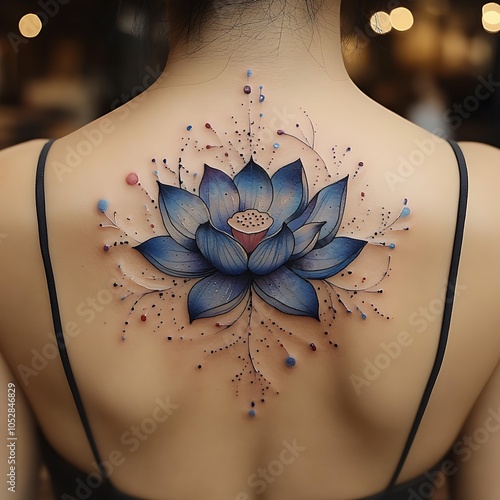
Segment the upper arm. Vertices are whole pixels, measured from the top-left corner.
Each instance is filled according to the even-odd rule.
[[[462,500],[478,499],[485,500],[498,500],[500,492],[500,476],[499,472],[500,456],[500,363],[480,396],[467,421],[460,436],[453,447],[453,455],[458,471],[453,480],[454,500]]]
[[[458,472],[452,479],[454,500],[467,500],[474,499],[489,500],[498,499],[500,494],[500,352],[497,352],[498,362],[495,370],[481,393],[468,417],[464,426],[452,449],[452,457],[455,461]],[[500,183],[500,149],[477,143],[461,143],[467,161],[469,176],[469,204],[466,231],[468,235],[468,247],[475,262],[483,262],[482,266],[484,278],[481,288],[479,300],[486,302],[491,313],[500,305],[500,295],[497,290],[500,279],[500,218],[496,216],[497,211],[498,187]],[[491,329],[491,348],[500,351],[500,320],[488,321]],[[481,318],[477,317],[477,325],[481,328]],[[479,364],[481,360],[470,360]],[[478,273],[478,265],[473,269]]]
[[[0,473],[2,480],[0,491],[0,500],[32,500],[37,497],[36,492],[38,485],[39,460],[36,428],[30,407],[13,374],[11,361],[9,369],[5,349],[0,355]],[[34,204],[34,174],[39,153],[45,141],[33,141],[0,151],[0,295],[4,304],[5,299],[14,292],[8,288],[9,280],[6,278],[19,263],[19,245],[24,244],[23,235],[26,231],[26,221],[33,217],[29,212]],[[0,346],[6,347],[4,340],[10,340],[8,309],[0,306]]]
[[[38,485],[39,460],[36,431],[32,415],[26,400],[20,388],[2,356],[0,356],[0,397],[1,401],[0,430],[1,447],[0,460],[0,472],[2,479],[2,485],[0,489],[0,500],[9,500],[13,498],[17,500],[32,500],[37,497],[36,492]]]
[[[500,316],[491,313],[500,306],[500,295],[497,290],[500,279],[500,219],[498,215],[498,186],[500,186],[500,149],[483,144],[475,143],[463,143],[461,146],[465,155],[468,168],[469,184],[469,195],[465,233],[463,260],[464,282],[475,283],[475,293],[474,302],[481,313],[476,314],[476,321],[479,328],[484,324],[488,325],[489,337],[492,341],[491,348],[497,350],[498,361],[500,358]],[[488,321],[483,321],[486,316]]]
[[[460,146],[465,156],[468,168],[472,189],[476,183],[481,191],[488,190],[495,193],[498,185],[492,185],[492,180],[500,181],[500,149],[486,144],[471,142],[461,142]]]
[[[0,151],[0,178],[3,178],[8,173],[16,170],[22,166],[23,162],[28,162],[32,161],[34,157],[37,158],[43,146],[48,141],[44,139],[38,139],[16,145]]]

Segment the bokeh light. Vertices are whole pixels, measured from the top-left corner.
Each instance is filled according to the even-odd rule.
[[[19,23],[19,28],[20,32],[24,37],[29,38],[33,38],[39,35],[41,31],[43,26],[41,20],[36,14],[30,13],[22,17]]]
[[[381,11],[375,13],[371,16],[370,23],[371,28],[375,33],[380,34],[387,34],[392,30],[392,26],[390,16],[388,13]]]
[[[412,28],[414,22],[414,18],[412,13],[409,9],[402,7],[398,7],[391,12],[390,17],[391,23],[394,29],[401,31],[406,31]]]
[[[486,31],[490,33],[496,33],[500,31],[500,5],[491,1],[483,6],[483,13],[482,20],[483,26]]]

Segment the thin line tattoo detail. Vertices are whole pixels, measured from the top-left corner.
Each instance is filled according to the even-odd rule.
[[[200,346],[200,362],[193,368],[201,372],[210,360],[227,355],[236,356],[240,369],[230,376],[237,396],[243,393],[249,398],[248,416],[255,417],[259,406],[272,394],[279,394],[268,369],[270,360],[279,359],[283,370],[299,370],[305,352],[337,351],[341,342],[336,338],[335,321],[340,316],[353,316],[352,320],[362,322],[373,316],[387,320],[391,318],[376,305],[376,296],[385,292],[381,286],[391,273],[392,257],[397,245],[389,237],[411,229],[405,223],[412,213],[406,198],[398,212],[385,207],[375,210],[366,207],[370,188],[363,180],[367,163],[356,158],[352,147],[332,146],[325,160],[316,150],[317,132],[314,122],[303,109],[294,124],[271,130],[265,125],[270,103],[263,86],[252,86],[253,74],[249,69],[242,89],[244,116],[242,123],[233,115],[234,133],[220,132],[213,122],[186,126],[176,166],[165,158],[151,160],[156,181],[156,195],[140,181],[142,174],[130,173],[125,180],[130,188],[138,190],[143,198],[144,221],[137,225],[129,216],[122,219],[107,200],[98,200],[97,209],[102,217],[101,230],[119,237],[105,242],[102,247],[107,256],[120,251],[119,277],[114,285],[129,310],[119,337],[123,343],[142,325],[163,338],[166,344],[181,343]],[[363,258],[370,248],[386,260],[377,277],[367,272]],[[299,317],[302,325],[311,324],[314,335],[300,332],[290,324],[289,317]],[[143,269],[139,277],[128,271],[127,259],[139,258]],[[367,220],[378,216],[380,220],[376,230],[366,234]],[[200,160],[195,166],[185,159],[188,152]],[[356,212],[347,216],[347,205],[356,205]],[[187,311],[188,323],[180,319],[180,310]],[[261,163],[261,156],[271,159]]]

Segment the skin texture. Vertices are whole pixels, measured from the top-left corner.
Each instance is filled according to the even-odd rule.
[[[101,454],[105,460],[118,450],[123,459],[110,478],[115,486],[126,493],[151,500],[194,499],[337,500],[362,497],[383,490],[395,469],[434,360],[441,323],[442,296],[448,276],[456,218],[459,182],[456,160],[449,145],[379,106],[360,93],[347,76],[341,59],[337,2],[326,2],[314,30],[301,18],[300,1],[287,4],[294,16],[276,13],[273,22],[256,7],[245,12],[241,30],[221,36],[233,20],[223,17],[212,25],[213,42],[192,53],[178,43],[162,77],[144,96],[55,143],[47,161],[46,186],[50,247],[70,358]],[[231,141],[239,140],[232,115],[245,124],[245,71],[251,66],[257,86],[264,85],[269,106],[262,124],[270,131],[306,123],[304,109],[317,130],[315,149],[322,158],[330,158],[332,145],[348,148],[367,165],[360,182],[369,199],[365,204],[379,214],[382,206],[397,213],[406,197],[411,205],[410,231],[395,234],[390,276],[383,281],[384,294],[376,297],[377,307],[391,317],[390,321],[371,313],[365,322],[356,314],[339,313],[329,334],[340,344],[336,352],[321,345],[315,353],[302,346],[324,335],[324,323],[272,311],[269,316],[295,335],[289,342],[300,364],[290,372],[274,354],[262,362],[280,396],[270,396],[255,419],[248,418],[249,388],[236,397],[231,375],[241,369],[238,360],[228,352],[212,358],[198,371],[204,348],[218,345],[216,341],[165,343],[165,332],[153,333],[150,322],[130,324],[125,344],[120,340],[130,304],[124,304],[112,284],[123,279],[119,264],[133,277],[141,276],[146,261],[139,255],[101,251],[112,230],[98,228],[104,217],[95,209],[99,199],[111,200],[120,217],[132,216],[138,231],[146,235],[149,227],[143,216],[144,198],[123,181],[132,172],[139,172],[144,189],[157,196],[150,158],[177,158],[188,123],[199,126],[209,121]],[[495,215],[500,155],[497,149],[482,144],[462,143],[470,175],[470,200],[456,298],[447,354],[430,404],[399,481],[415,478],[439,461],[453,446],[457,446],[454,499],[497,499],[500,485],[496,469],[500,451],[500,424],[489,419],[500,412],[498,303],[500,224]],[[58,453],[80,469],[91,472],[93,459],[58,359],[32,361],[37,352],[53,358],[49,300],[39,251],[33,190],[36,163],[44,141],[39,140],[8,149],[0,154],[0,243],[0,345],[2,356],[1,385],[16,380],[18,396],[19,470],[16,499],[32,499],[37,449],[31,428],[36,420]],[[173,312],[165,311],[165,325],[185,325],[187,339],[213,327],[218,318],[189,324],[187,306],[180,301]],[[406,332],[400,353],[370,381],[363,372],[391,343],[400,342]],[[70,148],[75,150],[90,137],[103,137],[78,165],[61,170]],[[369,280],[376,281],[385,270],[387,249],[382,257],[370,252],[362,261]],[[275,170],[302,155],[302,149],[292,140],[272,166]],[[398,171],[403,159],[426,147],[425,161],[414,169]],[[205,154],[190,152],[190,170],[202,177]],[[275,134],[269,137],[259,163],[270,162]],[[377,214],[367,219],[365,235],[372,234],[380,224]],[[365,206],[352,195],[347,213],[354,215]],[[149,437],[141,428],[148,418],[156,421],[155,431]],[[270,473],[273,461],[288,462],[277,477]],[[307,178],[315,178],[314,162],[305,165]],[[298,445],[293,461],[284,442]],[[353,374],[367,380],[356,391]],[[37,372],[23,378],[21,365]],[[477,433],[488,419],[488,435]],[[0,498],[12,498],[2,488]]]

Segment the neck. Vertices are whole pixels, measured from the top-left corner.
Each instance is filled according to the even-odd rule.
[[[181,42],[174,45],[159,84],[165,87],[190,85],[216,81],[219,85],[227,76],[230,80],[232,75],[241,74],[242,69],[248,69],[268,75],[268,83],[306,89],[309,83],[316,85],[322,82],[350,82],[343,61],[340,28],[340,1],[324,1],[313,16],[307,11],[303,0],[289,0],[284,4],[264,0],[260,2],[250,3],[242,12],[241,7],[226,7],[220,14],[215,13],[200,32],[199,41]]]

